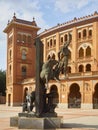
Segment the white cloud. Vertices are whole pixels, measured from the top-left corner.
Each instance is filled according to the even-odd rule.
[[[11,20],[15,11],[16,15],[17,18],[31,21],[33,20],[33,18],[34,16],[36,21],[38,25],[38,26],[44,29],[48,27],[48,26],[45,22],[43,18],[43,13],[40,9],[40,5],[39,0],[12,0],[0,0],[0,55],[1,53],[0,58],[1,59],[0,63],[1,61],[0,65],[0,69],[5,69],[6,59],[6,37],[4,33],[3,32],[3,31],[7,24],[8,20]]]
[[[43,13],[40,9],[40,5],[39,0],[24,0],[26,1],[22,0],[18,0],[12,1],[14,0],[8,0],[8,2],[5,2],[5,0],[1,0],[0,3],[0,7],[1,5],[0,9],[3,11],[0,11],[0,15],[2,18],[1,17],[0,22],[4,22],[5,24],[5,20],[7,23],[7,20],[12,18],[14,12],[16,12],[16,17],[18,18],[32,21],[33,17],[35,17],[37,22],[39,26],[43,27],[47,26],[47,25],[43,19]]]
[[[3,31],[7,24],[7,21],[12,19],[14,12],[16,13],[16,17],[20,19],[22,19],[32,21],[32,20],[34,16],[38,26],[42,28],[43,31],[45,28],[49,28],[50,27],[46,24],[48,23],[48,24],[52,23],[52,21],[57,24],[58,23],[58,19],[60,19],[59,21],[64,18],[64,21],[67,16],[69,19],[69,15],[67,15],[67,12],[69,12],[71,18],[74,14],[77,17],[76,15],[77,11],[79,16],[82,13],[80,12],[87,14],[91,13],[91,11],[98,10],[98,0],[51,0],[47,1],[43,0],[0,0],[0,59],[1,61],[0,65],[0,69],[2,68],[6,69],[3,67],[7,65],[5,65],[6,57],[6,38],[4,33],[3,32]],[[45,18],[47,21],[47,22],[44,20]],[[57,12],[54,11],[56,10]],[[85,11],[84,9],[85,7]]]
[[[63,13],[71,12],[76,9],[79,9],[85,6],[91,1],[93,0],[55,0],[55,9],[58,10]]]

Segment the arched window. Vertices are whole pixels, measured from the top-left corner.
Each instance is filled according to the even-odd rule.
[[[92,65],[88,64],[86,66],[86,71],[91,71],[91,66]]]
[[[63,42],[63,37],[61,37],[61,45]]]
[[[88,46],[86,49],[86,55],[87,57],[91,56],[91,48]]]
[[[84,49],[81,47],[79,50],[79,55],[80,59],[82,57],[84,57]]]
[[[87,36],[87,32],[85,28],[83,31],[83,38]]]
[[[65,34],[64,39],[64,41],[67,41],[67,34]]]
[[[50,39],[50,47],[52,47],[52,39]]]
[[[56,46],[56,39],[54,39],[54,46]]]
[[[23,49],[22,52],[22,60],[26,60],[27,53],[25,49]]]
[[[81,32],[78,33],[78,37],[80,40],[81,36]]]
[[[71,73],[71,67],[69,65],[67,68],[67,72],[70,73]]]
[[[26,43],[26,35],[23,35],[23,42]]]
[[[22,76],[26,76],[27,71],[26,66],[22,66]]]
[[[83,72],[84,70],[84,66],[83,65],[79,65],[79,72]]]
[[[47,42],[47,46],[49,49],[49,42]]]
[[[92,34],[92,30],[89,30],[89,35],[91,38]]]

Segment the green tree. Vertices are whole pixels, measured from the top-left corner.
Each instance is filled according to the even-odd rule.
[[[0,71],[0,94],[4,96],[6,95],[5,90],[6,92],[6,72],[1,70]]]

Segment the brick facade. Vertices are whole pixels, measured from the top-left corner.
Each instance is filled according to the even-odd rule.
[[[19,19],[18,20],[14,14],[12,21],[9,23],[8,24],[4,31],[6,34],[7,32],[7,73],[6,77],[7,83],[6,100],[6,104],[9,105],[19,105],[22,103],[23,99],[23,88],[22,81],[27,78],[31,78],[35,76],[35,49],[34,45],[35,39],[37,35],[37,32],[40,28],[37,26],[35,20],[34,22],[34,18],[32,22],[31,22]]]
[[[59,94],[59,102],[58,106],[60,107],[71,108],[85,108],[90,109],[97,108],[98,110],[98,50],[97,52],[98,44],[98,13],[96,12],[92,15],[86,16],[82,18],[75,18],[71,21],[62,24],[58,24],[58,25],[54,27],[44,31],[38,35],[43,43],[44,45],[44,61],[48,61],[46,60],[50,57],[52,57],[58,60],[58,58],[57,54],[60,48],[63,46],[64,42],[66,42],[68,33],[72,34],[72,38],[71,43],[69,47],[70,53],[68,66],[67,77],[64,81],[63,76],[63,70],[60,76],[61,81],[60,82],[52,81],[49,82],[49,92],[53,87],[57,88],[57,90]],[[35,25],[33,20],[33,27],[31,22],[17,19],[14,15],[12,22],[9,23],[3,32],[7,33],[7,46],[8,44],[7,51],[7,91],[6,102],[8,105],[10,101],[11,102],[10,106],[11,105],[22,103],[26,87],[30,91],[34,90],[35,84],[35,82],[33,78],[35,74],[35,65],[34,67],[35,59],[34,61],[35,57],[34,58],[35,51],[33,46],[34,40],[37,36],[37,32],[39,29],[36,24]],[[23,43],[23,41],[19,42],[21,34],[23,39],[24,37],[24,41],[26,40],[28,36],[31,36],[32,42],[33,43]],[[23,74],[21,77],[21,72],[23,66]],[[26,34],[26,39],[25,37]],[[25,53],[26,50],[26,55]]]

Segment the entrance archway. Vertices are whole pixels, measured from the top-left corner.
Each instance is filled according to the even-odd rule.
[[[80,108],[81,106],[81,96],[80,89],[78,84],[75,83],[70,86],[70,91],[68,97],[68,108]]]
[[[93,96],[93,107],[94,109],[98,109],[98,82],[95,86],[95,90]]]

